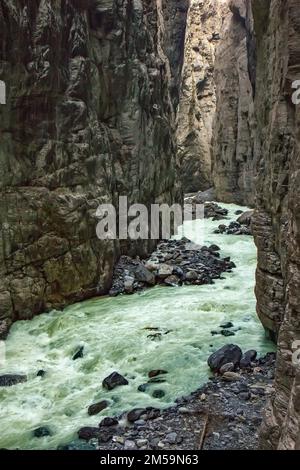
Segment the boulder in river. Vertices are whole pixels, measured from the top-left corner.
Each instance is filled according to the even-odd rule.
[[[12,321],[9,319],[5,319],[0,321],[0,340],[6,340],[8,336],[9,330],[12,324]]]
[[[9,387],[22,383],[27,382],[27,376],[23,375],[11,374],[6,374],[8,375],[4,375],[0,376],[0,387]]]
[[[152,378],[159,377],[157,376],[168,374],[168,372],[164,370],[160,369],[156,369],[158,370],[153,370],[149,372],[148,376],[150,379]]]
[[[103,443],[105,444],[109,442],[113,437],[115,432],[113,428],[102,428],[98,437],[98,441],[100,444]]]
[[[154,397],[152,398],[160,399],[164,397],[165,396],[165,392],[163,390],[159,389],[155,390],[154,389],[152,396]]]
[[[192,270],[188,272],[187,272],[185,276],[185,280],[189,282],[191,281],[192,282],[198,280],[198,273],[196,271]]]
[[[219,371],[221,375],[225,374],[227,372],[231,372],[235,370],[235,366],[232,362],[230,363],[224,364],[220,369],[220,371]]]
[[[208,359],[208,364],[210,368],[213,372],[219,372],[222,366],[229,363],[233,363],[236,369],[239,365],[240,361],[242,357],[242,351],[239,346],[231,344],[224,346],[220,349],[213,353]]]
[[[51,436],[51,431],[48,427],[44,426],[42,427],[40,427],[34,430],[33,433],[34,437],[39,438],[41,438]]]
[[[181,282],[179,278],[175,275],[170,275],[172,276],[168,276],[164,281],[164,284],[170,287],[178,287]]]
[[[109,406],[109,402],[105,400],[102,401],[94,404],[92,404],[88,409],[88,414],[91,416],[97,415]]]
[[[95,446],[91,444],[86,442],[82,442],[81,440],[76,440],[67,445],[63,446],[58,446],[57,450],[62,451],[95,451],[96,449],[96,447]]]
[[[112,390],[117,387],[120,386],[124,386],[129,384],[129,382],[121,375],[117,372],[113,372],[112,374],[104,379],[102,384],[104,388],[108,390]]]

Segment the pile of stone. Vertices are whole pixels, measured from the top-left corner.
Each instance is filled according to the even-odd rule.
[[[184,285],[195,285],[212,284],[215,279],[220,279],[223,272],[231,272],[235,265],[230,258],[226,258],[222,259],[219,252],[220,248],[215,245],[209,247],[196,245],[186,238],[179,240],[162,241],[158,246],[156,251],[146,260],[134,259],[127,256],[122,256],[117,264],[115,268],[112,286],[110,293],[111,296],[116,296],[120,294],[132,294],[143,289],[157,285],[176,287]]]
[[[236,372],[239,370],[248,369],[252,369],[258,365],[256,360],[257,358],[257,352],[254,350],[247,350],[244,354],[239,346],[232,344],[228,344],[213,353],[208,359],[208,365],[212,372],[223,375],[224,380],[238,380],[241,376]],[[264,365],[269,364],[267,363],[273,364],[275,357],[275,353],[268,353],[262,360]]]
[[[246,212],[241,214],[241,216],[236,220],[238,221],[233,221],[227,226],[223,224],[219,225],[218,229],[213,232],[216,234],[241,235],[246,235],[251,236],[252,234],[251,223],[253,212],[254,211],[248,211]]]
[[[210,203],[205,203],[204,208],[204,217],[207,218],[212,218],[214,222],[215,221],[226,219],[228,215],[228,210],[224,208],[213,202],[208,202]]]

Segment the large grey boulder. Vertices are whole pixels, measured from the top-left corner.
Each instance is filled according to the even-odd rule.
[[[219,372],[220,370],[225,364],[232,363],[236,369],[238,367],[242,357],[243,353],[239,346],[231,344],[224,346],[220,349],[213,353],[208,359],[208,364],[210,368],[213,372]]]
[[[105,378],[102,384],[104,388],[105,388],[108,390],[112,390],[117,387],[120,386],[128,385],[128,381],[121,375],[117,372],[114,372],[109,376]]]

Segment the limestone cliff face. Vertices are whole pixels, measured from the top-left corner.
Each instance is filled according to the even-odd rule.
[[[216,86],[214,74],[215,70],[215,60],[216,50],[223,37],[223,27],[224,19],[230,12],[228,6],[228,0],[192,0],[188,18],[185,52],[185,58],[178,124],[179,159],[184,190],[189,192],[208,189],[212,184],[212,148],[213,126],[216,109]]]
[[[119,248],[118,243],[96,239],[96,209],[100,203],[117,202],[118,195],[128,195],[130,202],[173,201],[177,191],[175,186],[176,162],[175,117],[182,60],[188,0],[173,1],[159,0],[68,0],[24,2],[20,0],[0,0],[0,77],[7,85],[7,104],[0,107],[0,329],[3,337],[11,321],[30,318],[41,311],[106,292],[111,283],[113,263],[121,251],[129,250],[128,243]],[[134,253],[147,251],[147,244],[130,247]]]
[[[188,19],[184,71],[178,123],[178,133],[179,155],[183,187],[188,192],[207,189],[215,185],[217,198],[227,202],[235,202],[253,205],[254,200],[253,169],[253,130],[254,125],[253,106],[255,75],[255,46],[251,5],[250,0],[194,0],[191,6]]]
[[[253,141],[254,123],[253,108],[255,73],[255,43],[253,31],[253,21],[251,9],[251,2],[247,0],[230,0],[228,4],[229,12],[226,16],[222,31],[222,39],[217,48],[215,64],[216,104],[216,115],[213,130],[214,139],[213,148],[212,179],[215,187],[218,200],[253,205],[254,201],[254,182]]]
[[[257,163],[257,209],[253,226],[258,252],[257,289],[258,313],[265,327],[273,332],[273,336],[278,336],[278,353],[275,392],[272,402],[267,411],[261,437],[262,448],[300,449],[300,387],[299,344],[294,342],[300,340],[300,107],[295,105],[292,99],[294,91],[292,87],[293,82],[300,79],[300,0],[252,0],[258,55],[256,88],[255,111],[257,124],[254,150]],[[291,355],[296,352],[293,361]]]

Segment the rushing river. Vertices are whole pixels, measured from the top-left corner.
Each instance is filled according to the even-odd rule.
[[[254,280],[256,263],[256,250],[252,237],[212,234],[220,223],[205,220],[205,244],[218,244],[222,249],[221,256],[230,256],[237,266],[232,274],[225,274],[226,279],[216,281],[214,285],[197,287],[163,288],[157,287],[140,294],[115,298],[99,298],[69,307],[63,312],[55,312],[37,317],[31,321],[20,321],[13,326],[6,344],[6,362],[0,373],[19,373],[28,375],[28,382],[8,388],[0,388],[0,447],[26,449],[53,449],[76,438],[76,431],[83,426],[96,426],[104,416],[117,414],[137,406],[149,406],[166,407],[174,403],[176,398],[190,393],[206,382],[209,376],[207,361],[209,354],[226,343],[239,344],[243,350],[256,349],[262,354],[274,349],[273,345],[265,339],[264,331],[255,314]],[[147,394],[137,391],[138,386],[146,382],[149,371],[157,368],[167,370],[166,383],[152,385]],[[115,370],[128,377],[129,385],[107,392],[102,389],[102,380]],[[87,406],[106,398],[112,405],[96,417],[88,417]],[[212,336],[211,331],[217,329],[224,322],[233,322],[237,333],[234,337]],[[200,240],[201,221],[189,223],[184,227],[184,235],[196,242]],[[49,426],[53,436],[38,439],[32,437],[32,431],[41,426]],[[150,341],[148,328],[160,328],[162,332],[171,331],[159,341]],[[84,358],[76,361],[71,360],[79,346],[84,346]],[[155,400],[151,395],[155,389],[164,390],[165,398]],[[236,220],[235,211],[241,207],[221,204],[230,210],[230,220]],[[43,378],[35,376],[41,368],[47,373]]]

